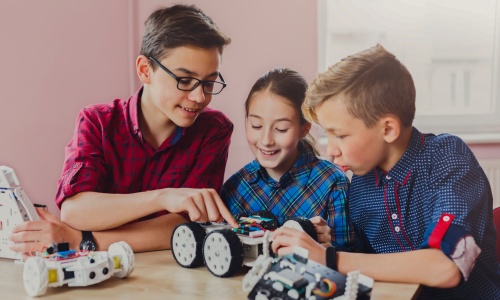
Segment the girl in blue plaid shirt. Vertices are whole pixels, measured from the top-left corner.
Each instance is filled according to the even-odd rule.
[[[275,68],[259,78],[253,86],[245,102],[246,120],[246,135],[249,146],[256,158],[229,178],[223,186],[221,196],[233,215],[239,214],[252,215],[264,209],[273,213],[281,224],[289,217],[307,217],[312,221],[318,234],[318,241],[325,245],[334,245],[341,248],[348,245],[353,239],[353,231],[349,221],[347,205],[347,194],[349,182],[344,172],[329,161],[319,158],[314,140],[310,134],[311,124],[304,117],[301,110],[308,84],[303,77],[295,71],[283,68]]]

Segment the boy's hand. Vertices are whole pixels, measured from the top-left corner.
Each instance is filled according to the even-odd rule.
[[[238,224],[218,194],[214,189],[202,189],[180,188],[174,188],[165,190],[169,190],[168,191],[165,197],[164,208],[170,212],[174,213],[187,212],[192,221],[206,222],[211,221],[221,222],[224,218],[232,227],[238,227]]]
[[[273,252],[281,256],[288,254],[293,253],[295,247],[298,246],[303,248],[309,251],[309,255],[308,258],[321,264],[326,265],[326,248],[312,239],[308,234],[302,231],[283,226],[273,232],[273,237],[272,248]]]
[[[70,249],[77,249],[82,236],[81,237],[81,232],[71,227],[63,222],[44,208],[35,208],[41,219],[40,221],[28,221],[14,227],[12,233],[9,237],[10,240],[16,243],[10,246],[11,250],[16,252],[29,253],[35,249],[39,250],[41,245],[47,246],[53,243],[70,242]]]
[[[319,216],[316,216],[310,219],[310,220],[313,224],[316,230],[317,234],[318,242],[324,246],[330,246],[331,244],[331,229],[323,218]]]

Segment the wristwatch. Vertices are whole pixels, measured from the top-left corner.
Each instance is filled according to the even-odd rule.
[[[336,271],[338,271],[337,253],[337,249],[333,246],[331,246],[326,249],[326,266]]]
[[[81,251],[95,251],[97,250],[97,246],[91,231],[82,231],[82,240],[79,247]]]

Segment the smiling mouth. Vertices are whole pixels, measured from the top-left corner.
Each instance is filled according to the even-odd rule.
[[[273,155],[279,152],[279,150],[273,151],[267,151],[259,148],[260,152],[264,154],[265,155]]]
[[[199,111],[198,109],[192,109],[180,106],[179,106],[180,108],[188,112],[195,113]]]

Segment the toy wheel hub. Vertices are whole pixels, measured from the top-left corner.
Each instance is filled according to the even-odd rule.
[[[204,246],[205,256],[205,263],[209,266],[212,271],[217,274],[221,274],[225,273],[229,269],[231,256],[231,252],[230,247],[227,241],[224,236],[219,233],[213,233],[205,242]]]

